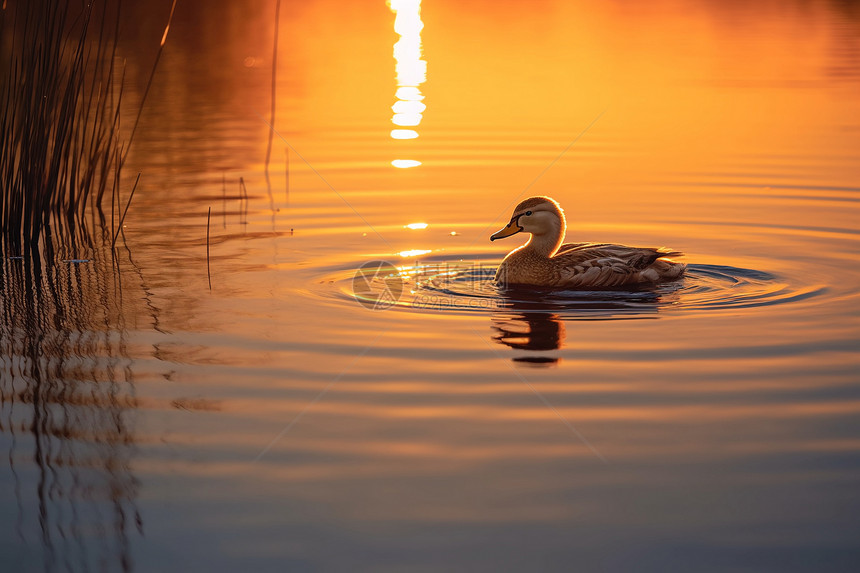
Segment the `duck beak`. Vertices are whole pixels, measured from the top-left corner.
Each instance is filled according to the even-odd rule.
[[[518,217],[515,217],[502,229],[497,232],[490,237],[491,241],[508,237],[523,231],[523,229],[518,223]]]

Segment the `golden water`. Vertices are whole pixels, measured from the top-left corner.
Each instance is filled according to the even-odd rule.
[[[274,134],[267,178],[274,6],[180,2],[127,171],[144,173],[126,222],[118,279],[110,279],[109,252],[65,253],[90,263],[45,262],[46,301],[30,305],[19,260],[4,261],[3,438],[9,462],[2,475],[2,554],[19,570],[98,568],[151,570],[716,571],[852,570],[858,559],[860,420],[860,12],[853,3],[697,3],[426,2],[313,2],[281,6]],[[688,278],[647,292],[504,294],[488,283],[497,264],[521,237],[489,243],[519,200],[538,193],[554,196],[567,211],[569,240],[670,247],[686,252]],[[128,8],[140,31],[127,39],[130,94],[143,87],[165,13]],[[355,291],[355,271],[385,261],[400,274]],[[207,212],[210,207],[210,288],[206,257]],[[378,297],[386,285],[395,289],[391,307]]]

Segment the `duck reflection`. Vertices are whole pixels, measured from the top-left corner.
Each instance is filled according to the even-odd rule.
[[[517,350],[527,350],[528,354],[513,357],[514,362],[535,366],[546,366],[558,364],[560,357],[543,354],[547,351],[557,350],[563,347],[566,335],[566,330],[563,322],[557,314],[544,312],[530,312],[526,311],[494,316],[492,327],[494,333],[491,338],[496,342]]]
[[[131,570],[130,535],[142,532],[142,520],[135,504],[139,485],[130,468],[134,442],[132,427],[136,404],[119,292],[121,279],[108,254],[105,260],[96,250],[89,259],[59,256],[46,249],[44,259],[37,252],[11,257],[5,251],[0,269],[0,296],[3,318],[0,328],[0,437],[6,452],[17,503],[0,500],[0,506],[7,515],[16,512],[22,554],[4,557],[20,564],[33,540],[37,543],[44,570]]]
[[[566,337],[565,322],[586,320],[656,319],[662,307],[677,301],[677,287],[670,285],[661,289],[582,291],[539,291],[496,287],[502,305],[495,313],[492,319],[493,341],[514,349],[528,352],[512,358],[514,362],[535,366],[556,365],[561,359],[548,353],[563,348]]]

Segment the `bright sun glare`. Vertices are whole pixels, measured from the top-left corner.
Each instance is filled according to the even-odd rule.
[[[402,257],[406,258],[419,256],[425,254],[432,252],[431,250],[425,250],[418,249],[414,250],[401,251],[401,252],[397,253]]]
[[[394,29],[401,36],[394,46],[395,69],[398,88],[396,92],[397,101],[391,106],[394,113],[391,121],[397,126],[415,128],[421,123],[426,106],[422,101],[424,97],[418,87],[426,81],[426,61],[422,60],[421,32],[423,25],[420,15],[421,0],[389,0],[389,7],[395,15]],[[392,129],[391,138],[398,140],[416,139],[419,135],[416,129]],[[419,166],[422,162],[415,160],[393,160],[392,166],[403,169]]]

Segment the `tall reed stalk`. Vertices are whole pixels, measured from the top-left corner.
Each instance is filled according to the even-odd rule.
[[[111,237],[102,205],[108,195],[113,203],[118,196],[121,172],[129,148],[120,131],[120,111],[123,100],[124,64],[118,64],[117,46],[120,18],[120,3],[107,0],[20,0],[5,4],[0,22],[0,196],[0,221],[4,251],[22,253],[52,234],[52,230],[67,239],[88,235],[87,213],[105,237]]]

